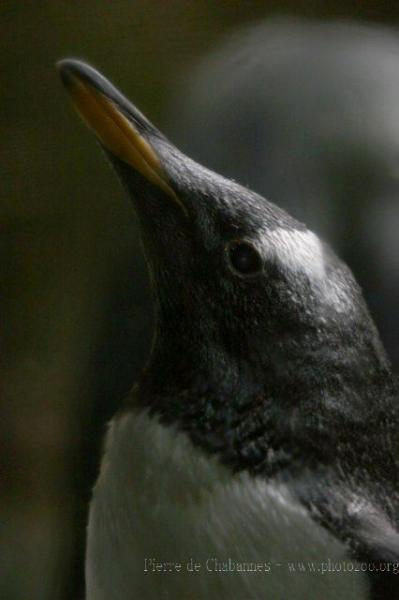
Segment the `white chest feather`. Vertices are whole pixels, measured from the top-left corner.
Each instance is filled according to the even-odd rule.
[[[347,600],[362,600],[367,597],[367,585],[362,573],[343,573],[356,565],[346,557],[344,547],[311,520],[307,514],[293,499],[287,489],[244,474],[232,476],[228,470],[196,449],[185,435],[171,428],[163,426],[143,412],[139,414],[127,414],[113,421],[109,430],[100,474],[94,490],[89,519],[86,566],[87,600],[235,600],[317,600],[330,600],[340,598]]]

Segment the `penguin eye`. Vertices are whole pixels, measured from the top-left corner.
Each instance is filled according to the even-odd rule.
[[[236,274],[243,277],[255,276],[261,272],[263,265],[261,256],[255,247],[249,241],[235,240],[230,242],[229,242],[226,249],[228,262],[230,269]]]

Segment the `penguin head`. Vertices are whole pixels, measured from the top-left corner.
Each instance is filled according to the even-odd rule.
[[[335,390],[355,385],[365,387],[381,382],[390,368],[359,288],[349,270],[317,236],[283,210],[253,192],[202,167],[180,152],[117,90],[94,69],[74,59],[60,62],[61,76],[79,113],[93,130],[116,170],[136,209],[153,288],[157,315],[157,328],[149,370],[154,366],[156,386],[189,385],[189,381],[198,377],[214,387],[234,389],[236,396],[260,393],[265,388],[291,404],[299,394],[309,395],[322,389],[336,398]],[[362,403],[353,403],[358,414],[363,411]]]

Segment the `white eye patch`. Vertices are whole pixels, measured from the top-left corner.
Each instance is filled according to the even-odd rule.
[[[278,228],[272,231],[265,232],[262,241],[264,251],[285,269],[293,274],[306,274],[309,280],[322,296],[324,300],[338,312],[345,312],[352,305],[343,281],[334,276],[326,278],[325,263],[322,245],[318,237],[310,231],[293,230]]]
[[[323,280],[325,273],[325,269],[322,246],[320,241],[316,235],[310,231],[292,230],[282,228],[278,228],[264,234],[263,242],[265,247],[271,252],[274,259],[284,267],[294,273],[303,273],[307,274],[310,280]]]

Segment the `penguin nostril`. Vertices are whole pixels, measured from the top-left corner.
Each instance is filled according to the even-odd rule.
[[[263,265],[262,259],[258,251],[251,243],[245,240],[235,240],[228,243],[226,250],[228,262],[230,269],[233,273],[242,277],[249,277],[257,275],[262,271]]]

